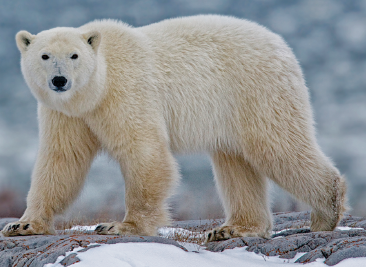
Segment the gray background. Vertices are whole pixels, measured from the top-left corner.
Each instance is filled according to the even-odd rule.
[[[352,214],[366,216],[366,18],[366,1],[316,0],[303,1],[283,0],[273,1],[267,0],[247,1],[225,0],[201,0],[101,1],[72,0],[54,1],[34,1],[0,0],[0,202],[0,217],[21,215],[24,209],[26,194],[29,188],[31,171],[35,160],[38,142],[37,132],[36,103],[22,77],[19,64],[20,56],[15,44],[14,37],[19,30],[26,30],[34,34],[46,29],[59,26],[77,27],[94,19],[111,18],[121,20],[137,27],[172,17],[201,14],[217,14],[230,15],[255,21],[265,26],[284,37],[298,58],[304,72],[314,109],[319,143],[327,155],[332,158],[337,166],[348,178],[350,203],[353,209]],[[214,186],[209,157],[203,155],[177,155],[183,179],[175,197],[171,199],[172,210],[176,219],[222,218],[222,210]],[[124,183],[116,163],[103,154],[94,163],[85,187],[79,199],[67,213],[67,218],[121,218],[123,214],[123,197]],[[300,210],[308,208],[273,185],[271,192],[273,211]]]

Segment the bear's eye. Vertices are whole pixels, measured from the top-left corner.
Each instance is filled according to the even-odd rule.
[[[78,57],[78,55],[77,54],[73,54],[71,57],[71,59],[77,59]]]
[[[42,55],[42,59],[45,60],[49,59],[49,56],[47,55]]]

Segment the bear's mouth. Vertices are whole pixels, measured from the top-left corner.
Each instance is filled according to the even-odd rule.
[[[64,92],[68,90],[69,89],[66,89],[62,87],[58,87],[51,89],[56,92],[60,92],[58,93],[63,92]]]

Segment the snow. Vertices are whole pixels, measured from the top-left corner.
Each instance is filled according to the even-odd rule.
[[[246,251],[246,247],[228,249],[222,252],[211,252],[196,244],[188,243],[179,243],[187,248],[188,252],[171,245],[155,243],[119,243],[117,244],[101,244],[99,247],[95,247],[84,252],[78,252],[82,247],[71,252],[67,252],[65,256],[60,256],[54,264],[47,264],[46,267],[63,267],[60,263],[66,256],[72,253],[76,253],[81,262],[71,265],[77,267],[103,267],[101,266],[136,267],[188,267],[197,266],[202,267],[243,266],[258,267],[279,266],[298,267],[303,265],[294,262],[299,258],[306,253],[298,253],[294,259],[282,259],[277,256],[269,257],[251,252]],[[197,236],[198,232],[193,232],[180,228],[173,228],[165,227],[159,229],[159,235],[165,237],[171,236],[175,233]],[[366,266],[366,258],[353,258],[345,260],[334,266],[341,267]],[[328,267],[323,263],[325,259],[321,258],[312,263],[306,264],[307,267]],[[70,230],[94,230],[95,226],[76,226]],[[338,230],[349,230],[356,228],[344,227],[338,227]]]
[[[76,267],[116,266],[155,267],[169,267],[198,266],[202,267],[242,266],[244,262],[247,266],[255,267],[270,266],[280,266],[284,264],[287,266],[299,266],[293,263],[297,258],[290,260],[286,260],[275,257],[265,257],[252,252],[248,252],[243,248],[237,248],[219,253],[211,252],[203,250],[199,252],[186,252],[179,248],[171,245],[152,243],[118,243],[120,244],[104,245],[91,249],[85,252],[78,253],[77,257],[82,261],[72,265]],[[59,257],[55,264],[48,264],[47,267],[62,267],[59,263],[64,257]],[[314,263],[308,264],[309,267],[318,266],[326,266],[320,261]],[[76,251],[66,253],[68,254],[73,253]]]
[[[123,267],[127,266],[142,267],[187,267],[198,266],[203,267],[242,266],[259,267],[278,266],[299,267],[303,265],[294,262],[305,253],[298,253],[294,259],[289,260],[276,257],[268,257],[250,252],[246,251],[245,247],[239,248],[229,249],[222,252],[210,252],[203,249],[198,252],[186,252],[179,248],[171,245],[152,243],[120,243],[110,245],[104,244],[98,247],[89,250],[85,252],[77,253],[77,256],[81,261],[71,266],[80,267],[91,267],[114,266]],[[365,258],[346,259],[335,266],[340,267],[366,266],[366,262]],[[309,267],[328,267],[323,263],[324,259],[319,259],[315,262],[305,265]],[[65,257],[61,256],[57,260],[55,264],[50,264],[44,265],[50,267],[63,267],[59,262]],[[75,253],[75,250],[66,254]]]
[[[364,228],[356,228],[344,226],[345,227],[337,227],[337,230],[343,230],[341,231],[352,230],[364,230]]]
[[[91,226],[74,226],[70,229],[64,230],[67,231],[94,231],[97,226],[98,225],[95,225]]]
[[[159,235],[163,236],[164,237],[168,237],[175,234],[192,235],[196,235],[196,234],[200,235],[204,235],[198,232],[194,232],[181,228],[161,227],[163,228],[159,228],[158,231]]]

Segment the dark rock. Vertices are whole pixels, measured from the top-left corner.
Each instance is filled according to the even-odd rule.
[[[225,249],[229,249],[237,247],[242,247],[248,245],[241,239],[243,238],[234,238],[228,240],[217,242],[212,242],[208,243],[206,249],[213,252],[221,252],[225,250]]]
[[[354,230],[348,230],[343,232],[347,232],[348,236],[352,237],[355,236],[366,236],[366,230],[356,229]]]
[[[308,228],[302,228],[298,229],[291,229],[283,231],[279,232],[281,233],[277,233],[273,235],[272,234],[272,238],[278,237],[281,236],[285,237],[291,235],[303,233],[309,233],[310,231],[310,229]]]
[[[241,247],[248,246],[247,251],[251,251],[252,247],[253,249],[257,249],[259,244],[265,242],[265,239],[257,237],[245,237],[241,238],[235,238],[223,241],[215,242],[211,242],[206,245],[206,249],[213,252],[221,252],[225,250],[226,249],[231,249],[237,247]]]
[[[307,245],[309,246],[311,250],[313,250],[318,247],[320,247],[326,244],[328,242],[325,239],[321,238],[316,238],[309,241]]]
[[[283,254],[278,257],[282,258],[287,259],[292,259],[296,256],[297,252],[298,251],[290,251],[290,252]]]
[[[339,250],[347,249],[349,248],[361,246],[366,246],[366,237],[352,237],[350,238],[342,238],[334,240],[328,244],[323,248],[322,247],[322,252],[325,258],[327,258]]]
[[[286,229],[290,229],[303,228],[307,226],[310,226],[310,212],[289,212],[287,213],[278,213],[273,216],[274,225],[273,230],[274,231],[280,231]]]
[[[101,246],[99,245],[95,244],[97,245],[91,245],[83,249],[77,251],[80,252],[84,252],[92,248],[99,247]],[[71,255],[70,253],[69,257]]]
[[[349,215],[345,215],[341,222],[338,224],[341,226],[345,226],[357,228],[362,228],[366,229],[366,222],[365,218],[358,217]]]
[[[259,237],[243,237],[242,239],[245,244],[249,247],[258,246],[258,245],[263,243],[267,240]]]
[[[267,241],[262,244],[258,245],[259,248],[261,253],[267,256],[272,256],[283,255],[288,253],[292,251],[297,251],[312,240],[310,236],[297,235],[289,237],[269,240]],[[303,252],[309,252],[311,247],[307,246],[308,250],[306,251],[300,251]]]
[[[11,267],[12,265],[12,254],[13,256],[12,252],[8,251],[10,252],[2,252],[0,255],[0,266],[5,267]]]
[[[81,260],[78,258],[76,253],[71,253],[73,254],[70,254],[61,261],[60,264],[64,266],[68,266],[78,262]],[[81,252],[80,250],[79,252]]]
[[[336,252],[331,254],[325,261],[326,264],[330,266],[336,265],[337,264],[341,261],[345,259],[351,258],[362,257],[366,257],[366,245],[362,246],[353,246],[345,249],[339,250]]]
[[[324,258],[323,253],[322,255],[321,249],[315,249],[305,254],[295,261],[295,263],[308,263],[313,262],[317,259],[320,258]]]
[[[218,227],[224,223],[224,220],[222,219],[219,219],[215,220],[196,220],[178,221],[173,223],[172,226],[172,227],[177,228],[183,228],[191,231],[198,232],[210,230],[213,228]]]

